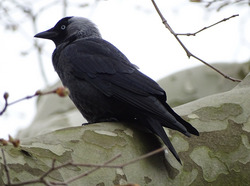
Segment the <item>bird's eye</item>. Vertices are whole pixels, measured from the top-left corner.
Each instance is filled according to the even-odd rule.
[[[63,24],[61,27],[61,30],[65,30],[66,28],[65,24],[64,26]]]

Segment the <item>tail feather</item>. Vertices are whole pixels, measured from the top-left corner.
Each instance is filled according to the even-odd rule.
[[[174,111],[167,103],[165,104],[164,105],[166,109],[167,109],[169,113],[173,115],[177,121],[181,123],[187,130],[190,133],[194,135],[199,136],[199,132],[189,123],[183,119],[177,114]],[[165,126],[163,123],[163,126],[167,127],[169,126]],[[188,134],[187,136],[189,136]]]
[[[155,120],[151,118],[147,118],[146,120],[147,123],[150,127],[153,133],[154,133],[159,136],[171,152],[181,165],[181,161],[178,155],[173,146],[164,130],[159,121]]]

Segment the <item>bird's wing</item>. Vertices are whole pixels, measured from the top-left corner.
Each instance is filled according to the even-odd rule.
[[[166,102],[166,96],[164,90],[154,81],[139,71],[137,69],[120,51],[111,44],[104,40],[100,39],[95,39],[84,39],[78,40],[72,43],[65,48],[63,58],[67,60],[72,66],[72,72],[74,76],[80,79],[83,79],[91,84],[104,94],[107,96],[111,97],[129,104],[143,113],[153,114],[155,116],[168,123],[167,126],[170,128],[175,129],[185,134],[188,134],[187,130],[181,123],[177,122],[173,115],[166,111],[165,106],[159,102]]]
[[[162,99],[166,99],[165,93],[163,89],[154,81],[145,75],[138,71],[136,66],[129,62],[129,60],[115,47],[111,44],[104,40],[95,38],[97,39],[91,38],[93,39],[84,39],[78,40],[73,43],[66,48],[65,56],[72,65],[74,76],[75,76],[81,79],[85,79],[95,83],[100,82],[104,84],[98,84],[98,87],[96,86],[103,93],[108,96],[115,96],[113,90],[117,88],[124,89],[133,93],[146,96],[151,95],[159,96]]]

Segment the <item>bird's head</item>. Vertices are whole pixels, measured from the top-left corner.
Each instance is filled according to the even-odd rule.
[[[65,41],[70,38],[88,38],[90,37],[101,38],[101,35],[95,24],[93,23],[89,20],[85,18],[81,17],[64,17],[56,23],[56,25],[52,28],[43,32],[37,33],[34,37],[53,40],[52,41],[55,43],[56,47]]]

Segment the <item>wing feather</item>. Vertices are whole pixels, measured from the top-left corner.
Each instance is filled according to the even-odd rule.
[[[186,128],[179,122],[176,119],[171,113],[167,112],[164,104],[160,103],[166,101],[166,95],[164,90],[154,81],[142,73],[116,48],[105,40],[91,38],[93,39],[84,39],[78,40],[65,48],[66,52],[65,52],[67,59],[72,66],[72,72],[77,78],[82,79],[90,83],[105,95],[126,103],[137,109],[143,113],[151,114],[165,122],[169,128],[175,129],[185,134],[188,134]],[[67,55],[67,53],[71,53],[71,55]]]

